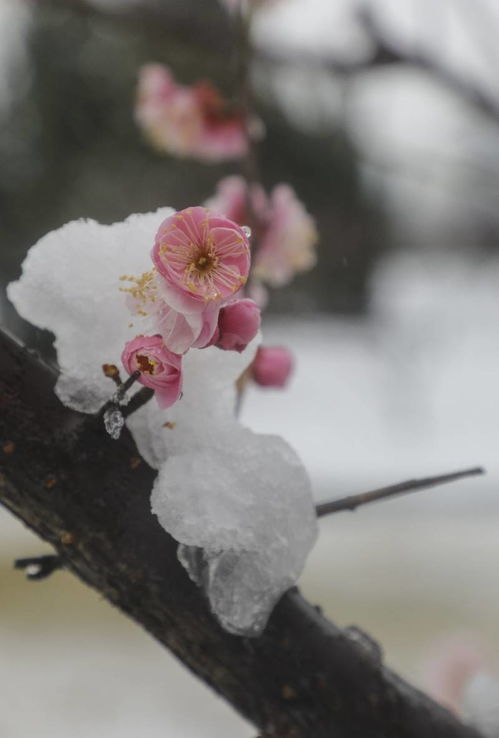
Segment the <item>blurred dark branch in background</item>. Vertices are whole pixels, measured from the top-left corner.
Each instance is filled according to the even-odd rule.
[[[339,629],[293,590],[287,593],[278,604],[262,636],[252,639],[233,636],[222,629],[211,615],[202,593],[191,581],[177,559],[177,544],[159,525],[150,508],[149,496],[156,473],[143,462],[136,464],[137,452],[129,433],[124,432],[118,442],[110,439],[97,417],[83,416],[61,405],[54,392],[56,373],[21,345],[0,330],[0,500],[14,514],[56,549],[62,564],[142,626],[266,735],[287,738],[344,738],[480,738],[476,732],[383,666],[381,648],[358,628]]]
[[[470,477],[484,474],[485,470],[479,466],[470,469],[419,479],[413,479],[392,485],[386,486],[365,492],[318,504],[316,508],[317,516],[319,517],[345,511],[355,511],[358,507],[409,493],[436,487],[440,485]]]
[[[436,58],[431,56],[423,49],[406,49],[385,31],[373,12],[367,8],[358,13],[359,22],[369,41],[371,48],[368,54],[356,60],[348,60],[340,56],[328,55],[317,55],[310,53],[299,52],[291,54],[284,50],[260,48],[255,58],[265,63],[286,66],[297,66],[313,70],[327,72],[343,77],[349,77],[386,67],[402,66],[415,68],[425,72],[436,81],[443,85],[472,107],[484,114],[495,123],[499,124],[499,100],[478,87],[473,81],[444,65]]]
[[[328,71],[335,75],[346,77],[389,66],[410,66],[425,72],[499,125],[499,101],[471,80],[446,66],[422,49],[406,49],[384,29],[376,14],[369,7],[362,7],[356,16],[372,48],[366,55],[355,60],[350,60],[334,55],[325,55],[258,47],[253,55],[256,62],[289,67],[294,66],[320,71]],[[111,19],[128,21],[145,26],[157,26],[158,20],[170,32],[177,34],[183,41],[194,43],[216,55],[224,56],[231,47],[231,27],[227,14],[222,11],[217,0],[203,0],[202,4],[192,0],[142,0],[138,2],[125,3],[120,7],[114,4],[95,6],[86,0],[38,0],[38,5],[75,11],[89,16],[95,14],[104,15]]]
[[[118,22],[130,24],[137,30],[145,30],[149,33],[173,33],[184,43],[193,44],[202,49],[215,51],[222,56],[231,50],[232,40],[230,30],[230,20],[219,4],[218,0],[205,0],[201,3],[195,0],[127,0],[93,3],[87,0],[37,0],[36,5],[43,9],[75,13],[90,20],[93,16],[105,18],[114,23]]]

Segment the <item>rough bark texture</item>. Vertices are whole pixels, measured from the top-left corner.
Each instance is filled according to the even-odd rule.
[[[383,666],[379,647],[358,629],[341,630],[326,620],[294,590],[283,596],[262,636],[256,640],[236,637],[224,632],[211,615],[200,591],[191,583],[176,559],[176,543],[163,531],[149,510],[149,494],[155,473],[140,459],[128,433],[118,442],[112,441],[93,417],[83,416],[62,406],[53,392],[55,373],[9,337],[0,333],[0,500],[38,534],[53,545],[67,563],[68,568],[141,625],[266,734],[290,738],[475,738],[479,735]]]

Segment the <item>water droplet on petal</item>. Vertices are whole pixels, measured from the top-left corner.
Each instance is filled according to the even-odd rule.
[[[247,237],[248,238],[250,238],[252,234],[251,228],[248,226],[245,225],[241,227],[243,231]]]

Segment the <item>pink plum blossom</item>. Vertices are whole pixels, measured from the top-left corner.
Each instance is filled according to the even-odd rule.
[[[271,194],[270,201],[271,218],[256,255],[254,272],[256,277],[274,287],[280,287],[290,282],[295,274],[310,270],[316,263],[315,245],[318,237],[314,222],[301,203],[290,186],[282,184],[275,187]]]
[[[181,356],[170,351],[165,345],[160,335],[152,336],[139,336],[126,343],[121,358],[125,369],[131,374],[139,370],[141,374],[137,381],[154,390],[157,401],[161,408],[166,409],[175,403],[180,396],[182,387]]]
[[[260,327],[261,318],[260,310],[253,300],[249,299],[242,299],[230,303],[220,310],[216,335],[215,345],[219,348],[226,350],[233,350],[241,352],[245,349],[248,344],[256,335]]]
[[[243,157],[246,153],[248,148],[248,138],[245,119],[241,112],[232,106],[210,82],[202,81],[190,86],[177,84],[169,68],[159,64],[147,64],[140,70],[135,115],[136,121],[149,139],[158,149],[180,157],[189,157],[212,162]]]
[[[152,255],[152,259],[159,273],[163,278],[173,299],[179,306],[187,311],[202,311],[208,303],[220,304],[238,292],[247,280],[250,263],[250,253],[248,237],[243,229],[232,220],[213,214],[205,207],[191,207],[176,213],[165,219],[158,229]]]
[[[137,277],[123,276],[122,280],[132,285],[120,288],[127,293],[127,303],[132,312],[144,320],[148,332],[160,332],[166,346],[173,352],[180,354],[192,347],[201,348],[213,343],[212,339],[217,328],[220,309],[233,300],[246,282],[250,266],[250,251],[248,237],[243,229],[229,219],[214,215],[204,207],[192,207],[171,215],[162,222],[157,232],[151,256],[155,266],[152,270]]]
[[[291,353],[287,348],[279,346],[265,346],[258,349],[254,360],[251,366],[251,375],[255,383],[265,387],[282,388],[287,384],[293,369],[293,358]]]
[[[318,237],[314,222],[294,193],[292,188],[284,184],[277,185],[268,198],[260,185],[253,184],[248,192],[248,186],[242,177],[234,176],[223,179],[218,185],[216,195],[205,203],[209,208],[241,224],[251,221],[256,245],[256,252],[254,260],[253,275],[258,281],[264,282],[273,287],[279,287],[289,283],[295,274],[311,269],[316,263],[315,245]],[[248,193],[253,212],[253,220],[249,216],[247,209]]]
[[[219,310],[241,289],[247,280],[250,264],[250,253],[248,237],[241,227],[229,219],[214,215],[204,207],[194,207],[180,211],[163,221],[157,233],[152,258],[157,270],[156,286],[160,309],[160,331],[168,345],[174,350],[182,352],[191,346],[202,347],[209,343],[217,327]]]
[[[129,282],[129,286],[119,288],[127,294],[126,302],[129,309],[143,324],[143,328],[147,333],[151,330],[161,334],[165,345],[175,353],[181,354],[186,352],[192,346],[199,348],[208,345],[217,327],[218,315],[220,306],[216,304],[208,304],[201,310],[194,312],[188,312],[181,308],[177,310],[172,308],[169,303],[175,302],[175,296],[172,297],[164,280],[155,268],[136,277],[123,275],[120,280]]]

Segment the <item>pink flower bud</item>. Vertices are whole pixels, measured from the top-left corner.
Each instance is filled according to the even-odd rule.
[[[152,336],[139,336],[126,343],[121,357],[123,365],[129,374],[140,371],[140,376],[137,381],[155,391],[156,398],[160,407],[165,409],[174,404],[181,394],[182,385],[181,362],[182,357],[166,348],[160,335]]]
[[[257,352],[251,368],[253,380],[258,384],[262,386],[280,388],[284,387],[287,383],[292,372],[293,366],[293,358],[291,353],[286,347],[274,346],[272,347],[260,347]]]
[[[260,310],[253,300],[249,299],[241,299],[228,304],[228,305],[220,310],[218,322],[218,335],[215,341],[215,345],[219,348],[226,350],[233,350],[241,352],[245,349],[248,344],[256,335],[259,329],[261,320]]]

